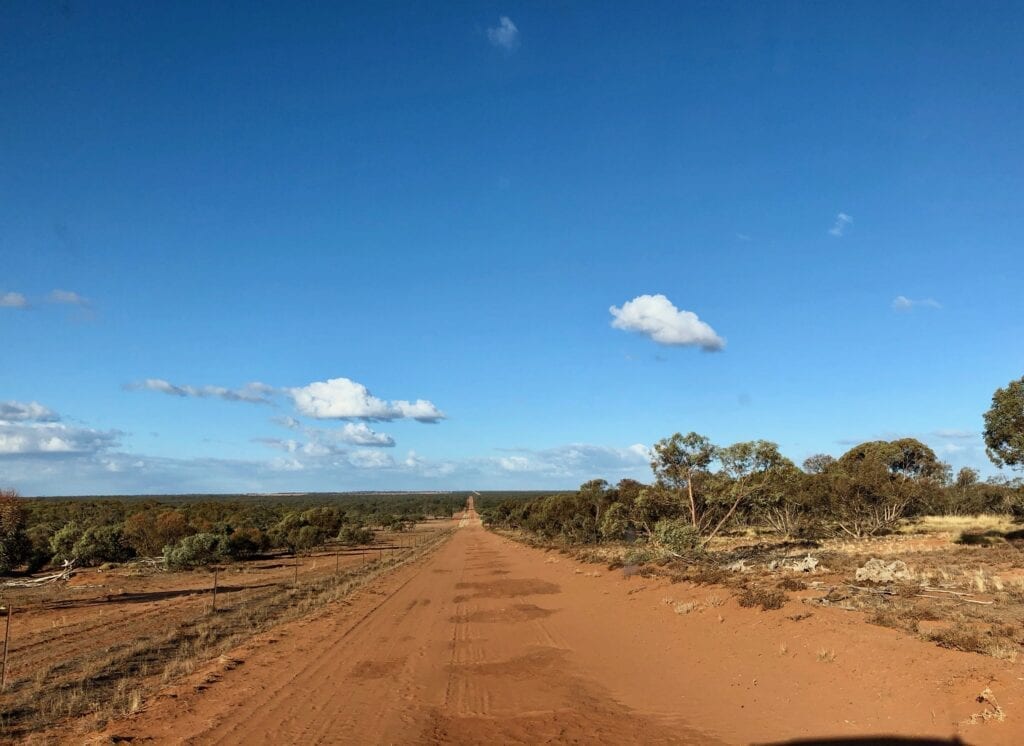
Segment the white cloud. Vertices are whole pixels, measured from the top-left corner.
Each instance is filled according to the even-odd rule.
[[[321,382],[315,382],[303,387],[286,389],[300,414],[320,419],[355,419],[387,421],[406,418],[429,423],[437,422],[446,417],[433,403],[422,399],[412,402],[403,400],[387,401],[373,396],[365,386],[347,378],[336,378]]]
[[[59,416],[51,410],[35,401],[29,402],[6,401],[0,403],[0,422],[27,421],[50,422],[59,420]]]
[[[0,295],[0,307],[15,308],[24,308],[28,307],[28,300],[23,294],[16,292],[7,292]]]
[[[348,455],[348,460],[351,465],[361,469],[375,469],[390,468],[396,464],[390,455],[383,451],[366,449],[354,451]]]
[[[488,39],[493,46],[509,51],[515,50],[519,43],[519,30],[512,20],[506,16],[500,16],[498,27],[488,27],[487,32]]]
[[[938,301],[929,298],[918,300],[914,300],[900,294],[893,300],[891,305],[894,310],[901,311],[909,311],[915,308],[941,309],[942,305]]]
[[[50,409],[36,402],[25,403],[13,401],[0,403],[0,456],[23,455],[73,454],[96,453],[115,446],[121,434],[117,431],[102,431],[70,425],[60,422],[60,417]]]
[[[843,237],[846,227],[854,222],[851,216],[843,212],[839,212],[836,217],[833,227],[828,231],[831,236],[838,237]]]
[[[213,398],[218,398],[229,401],[237,401],[264,404],[270,403],[270,395],[276,391],[273,387],[257,382],[249,383],[239,389],[228,389],[224,387],[207,385],[199,387],[173,384],[163,379],[146,379],[143,381],[124,385],[125,390],[149,390],[180,397]]]
[[[528,458],[520,456],[500,457],[498,461],[502,469],[513,472],[522,471],[527,471],[531,469],[531,464]]]
[[[372,430],[369,426],[364,423],[347,423],[341,430],[338,438],[344,442],[357,445],[372,446],[380,446],[389,447],[394,446],[395,442],[390,435]]]
[[[659,344],[677,346],[698,346],[707,351],[716,351],[725,348],[725,342],[708,324],[704,322],[693,312],[679,309],[663,294],[641,295],[623,304],[621,308],[612,305],[609,310],[613,317],[612,327],[646,335]]]
[[[345,454],[346,450],[337,444],[342,443],[367,447],[394,447],[395,440],[388,434],[375,431],[364,423],[348,423],[338,430],[328,430],[304,426],[293,418],[274,418],[278,423],[295,430],[300,430],[308,438],[305,442],[292,438],[286,439],[262,437],[253,439],[253,441],[290,454],[315,458]]]
[[[58,289],[55,289],[48,295],[47,300],[52,303],[75,305],[86,307],[90,305],[89,301],[74,291],[70,291]]]

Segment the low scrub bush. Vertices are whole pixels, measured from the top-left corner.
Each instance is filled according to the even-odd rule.
[[[671,552],[680,553],[693,552],[701,547],[701,537],[699,531],[688,522],[682,519],[662,519],[655,524],[654,531],[654,538],[658,545]]]
[[[164,562],[167,568],[173,570],[180,570],[196,568],[223,561],[228,554],[228,541],[226,536],[220,534],[206,533],[200,533],[183,538],[178,545],[164,547]]]
[[[784,592],[777,589],[770,589],[749,587],[742,590],[738,597],[739,605],[745,607],[753,607],[760,606],[763,611],[782,609],[788,598]]]
[[[347,546],[353,546],[364,545],[372,543],[374,539],[374,532],[369,528],[357,525],[345,525],[339,532],[337,536],[338,541]]]

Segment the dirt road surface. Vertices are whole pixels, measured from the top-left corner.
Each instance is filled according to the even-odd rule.
[[[792,603],[775,613],[741,608],[721,590],[678,585],[575,562],[558,554],[525,547],[484,530],[471,512],[451,539],[431,555],[369,585],[343,605],[261,636],[159,697],[132,719],[110,724],[103,734],[144,742],[203,744],[612,743],[740,744],[777,742],[789,739],[894,734],[949,738],[957,733],[969,744],[1024,744],[1024,701],[1021,665],[942,649],[866,623],[853,614]],[[977,695],[988,687],[1006,720]]]

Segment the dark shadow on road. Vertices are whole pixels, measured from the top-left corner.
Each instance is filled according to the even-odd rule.
[[[970,746],[956,736],[948,739],[940,738],[901,737],[895,736],[864,736],[862,737],[843,737],[799,739],[783,741],[765,742],[758,742],[755,746]]]

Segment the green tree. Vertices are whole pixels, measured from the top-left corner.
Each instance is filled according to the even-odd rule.
[[[657,443],[654,448],[655,454],[652,464],[658,489],[676,497],[695,534],[701,537],[700,546],[705,547],[742,511],[754,510],[765,497],[770,482],[782,470],[796,468],[780,454],[776,444],[762,440],[741,442],[725,447],[717,447],[704,436],[692,432],[684,437],[678,433]],[[715,462],[719,467],[717,471],[710,470]],[[659,519],[673,517],[662,515]]]
[[[743,505],[755,512],[780,503],[780,493],[784,495],[788,480],[796,478],[797,469],[790,460],[781,455],[776,444],[766,440],[756,440],[737,443],[718,450],[717,458],[721,465],[722,485],[717,502],[719,507],[717,512],[725,511],[704,539],[704,546],[723,528]]]
[[[690,431],[686,436],[677,433],[654,444],[654,456],[651,465],[658,485],[680,496],[686,495],[691,525],[700,532],[705,528],[708,518],[703,509],[704,505],[703,497],[700,491],[700,481],[707,476],[709,466],[716,457],[718,449],[706,437]]]
[[[906,515],[917,511],[921,506],[934,501],[948,474],[948,466],[939,460],[930,448],[916,439],[907,438],[891,441],[870,441],[853,447],[839,459],[834,469],[829,470],[829,516],[841,533],[857,537],[870,535],[889,528]]]
[[[1020,380],[1012,381],[1004,388],[997,389],[993,396],[990,408],[984,415],[986,451],[991,461],[999,467],[1008,466],[1024,470],[1024,376]]]

